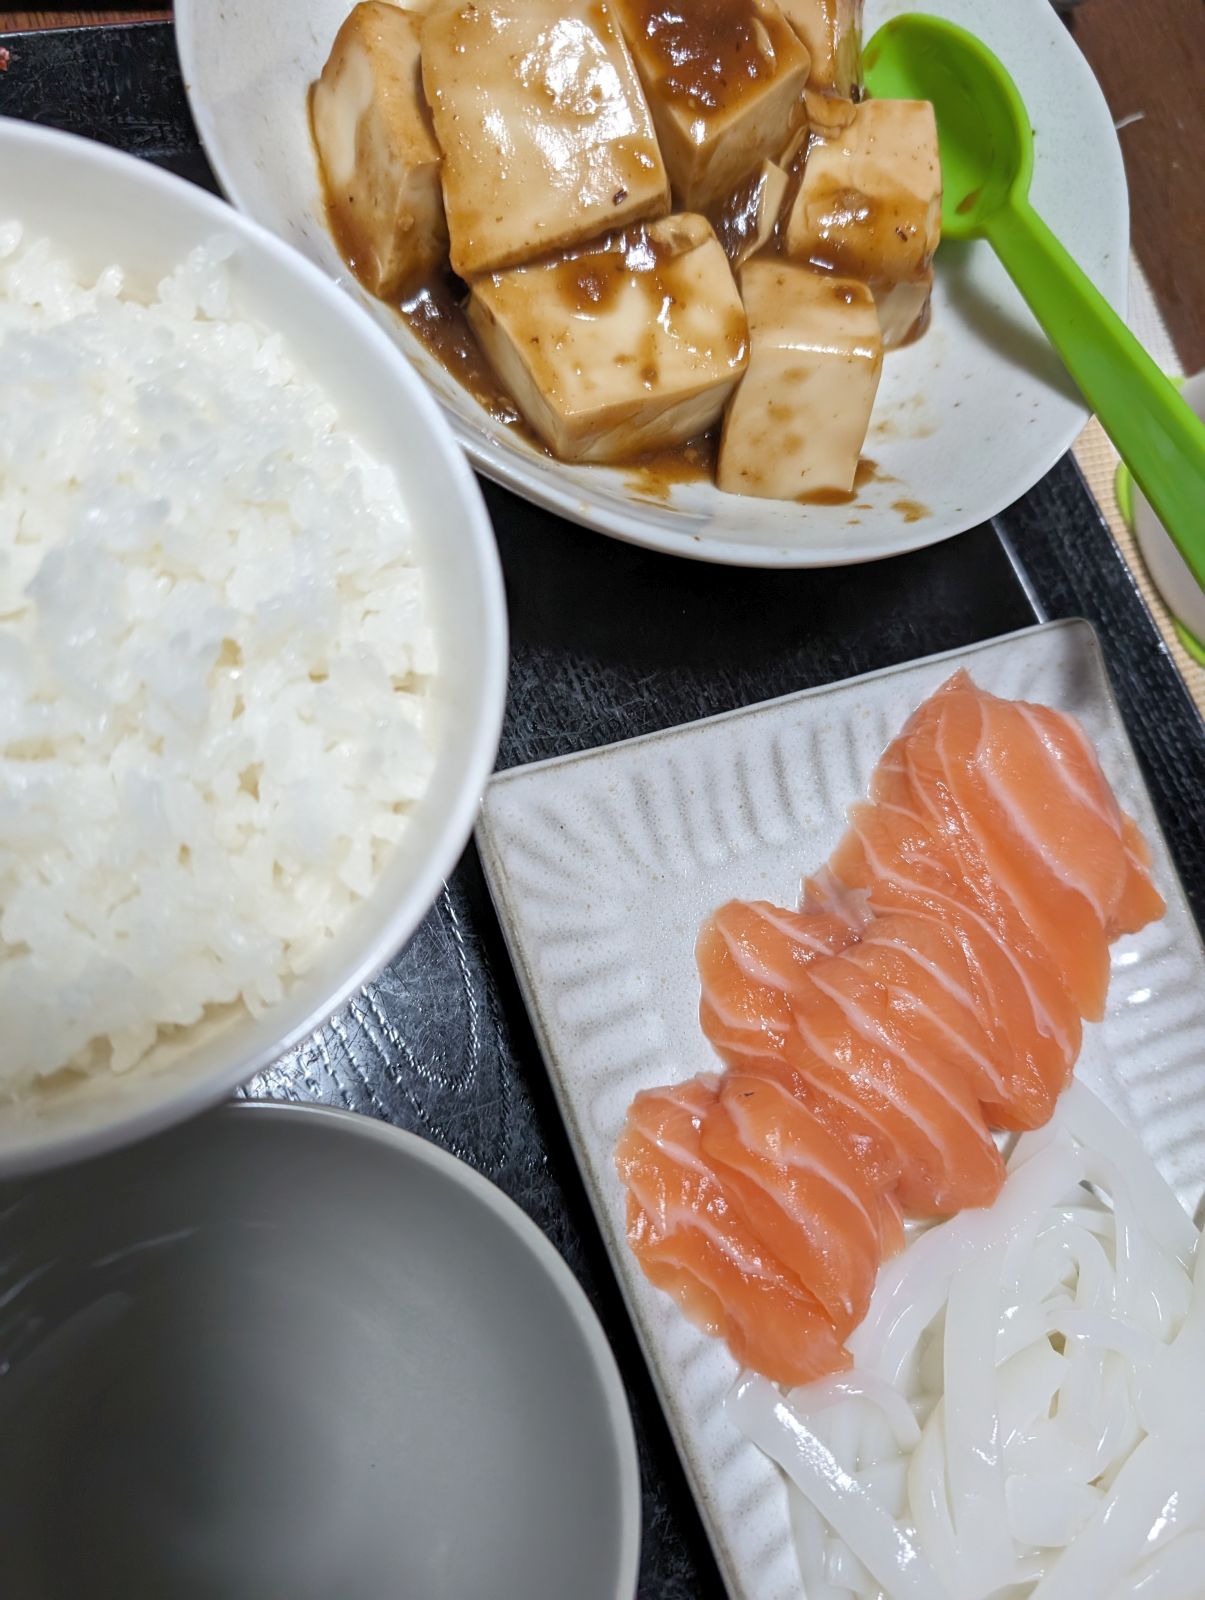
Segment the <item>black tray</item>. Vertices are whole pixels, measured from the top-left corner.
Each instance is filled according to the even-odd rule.
[[[589,533],[485,484],[508,584],[511,639],[509,694],[498,765],[505,767],[630,736],[1004,633],[1038,620],[1082,616],[1095,623],[1127,723],[1198,921],[1205,923],[1205,727],[1075,466],[1067,456],[1037,488],[991,523],[932,549],[867,566],[826,571],[772,573],[716,568],[650,553]],[[513,977],[472,844],[418,932],[385,973],[308,1041],[247,1087],[247,1094],[332,1103],[397,1123],[437,1142],[477,1167],[510,1194],[549,1235],[575,1270],[603,1321],[630,1393],[645,1484],[640,1600],[704,1600],[724,1593],[575,1167]],[[51,124],[124,148],[213,188],[183,93],[170,25],[147,24],[0,36],[10,55],[0,78],[0,113]]]

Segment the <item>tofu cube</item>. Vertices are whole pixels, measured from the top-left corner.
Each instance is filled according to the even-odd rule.
[[[715,231],[734,270],[769,243],[786,195],[788,184],[787,172],[769,160],[763,162],[739,187],[723,201],[716,215]]]
[[[791,259],[868,282],[888,284],[924,278],[940,239],[941,176],[933,106],[923,101],[870,100],[858,105],[846,127],[813,127],[799,188],[791,205],[784,229],[784,249]]]
[[[420,85],[419,20],[408,12],[382,0],[365,0],[346,17],[311,97],[312,130],[322,172],[329,222],[340,251],[364,286],[375,295],[390,299],[439,266],[447,255],[447,237],[439,175],[440,157]]]
[[[832,138],[843,132],[850,125],[857,113],[857,105],[853,102],[808,87],[804,94],[806,117],[784,150],[777,158],[777,163],[787,171],[789,178],[799,179],[803,171],[808,150],[813,138],[821,136]]]
[[[714,426],[747,360],[746,318],[729,264],[708,222],[698,215],[678,215],[615,234],[566,256],[481,277],[473,282],[467,317],[481,345],[529,423],[559,458],[571,461],[614,462],[680,443]]]
[[[930,269],[921,279],[893,284],[872,286],[880,327],[884,351],[890,351],[912,342],[923,334],[928,324],[934,272]]]
[[[574,246],[605,231],[669,211],[669,185],[648,108],[624,40],[604,0],[453,0],[430,11],[422,25],[422,75],[437,138],[444,153],[443,181],[453,269],[462,276],[491,272]]]
[[[783,149],[803,117],[802,95],[811,62],[807,51],[774,0],[693,0],[684,6],[661,0],[612,0],[653,112],[653,119],[673,187],[675,207],[688,211],[709,211],[765,158],[775,156]]]
[[[780,259],[762,258],[747,263],[739,277],[749,325],[750,359],[725,415],[718,460],[717,484],[725,492],[786,500],[838,502],[850,497],[881,373],[882,346],[873,297],[865,284],[809,271]]]
[[[780,0],[784,14],[808,50],[811,57],[810,85],[834,95],[849,98],[862,84],[861,49],[862,0]]]

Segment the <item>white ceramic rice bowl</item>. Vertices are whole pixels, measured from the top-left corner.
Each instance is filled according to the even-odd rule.
[[[413,338],[390,309],[373,300],[351,279],[325,227],[306,107],[306,86],[317,76],[353,0],[176,0],[175,21],[184,76],[196,123],[214,170],[233,203],[301,249],[370,309],[422,372],[475,466],[484,474],[562,516],[633,543],[694,558],[738,565],[804,567],[867,561],[928,545],[985,521],[1028,491],[1066,451],[1088,418],[1086,407],[987,244],[948,245],[940,252],[931,328],[921,341],[888,357],[865,452],[881,473],[849,506],[807,506],[723,495],[707,483],[676,485],[667,504],[647,497],[622,469],[565,465],[538,452],[488,415]],[[1123,164],[1110,112],[1093,74],[1048,0],[924,0],[920,9],[960,22],[989,44],[1014,73],[1036,128],[1035,205],[1113,306],[1124,313],[1128,268],[1128,201]],[[866,0],[866,34],[915,5],[912,0]]]
[[[98,1153],[190,1115],[251,1077],[326,1018],[348,994],[387,963],[419,924],[468,838],[496,752],[506,685],[505,598],[491,526],[476,482],[425,387],[398,349],[328,278],[266,231],[193,185],[92,142],[0,117],[0,218],[17,217],[31,235],[46,234],[86,277],[117,261],[127,269],[127,291],[146,295],[193,247],[219,235],[235,242],[229,267],[238,310],[279,332],[330,395],[351,431],[398,475],[428,581],[428,602],[440,665],[430,690],[436,756],[429,785],[370,897],[357,905],[319,963],[289,989],[283,1001],[259,1018],[199,1024],[173,1059],[123,1075],[79,1079],[71,1088],[15,1106],[0,1104],[0,1176],[11,1175]]]

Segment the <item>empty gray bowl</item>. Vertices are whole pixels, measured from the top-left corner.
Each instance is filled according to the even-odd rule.
[[[425,1142],[363,1118],[311,1106],[228,1105],[170,1134],[66,1171],[0,1190],[0,1590],[8,1600],[549,1600],[631,1600],[637,1579],[639,1476],[627,1404],[605,1337],[572,1274],[530,1220],[481,1176]]]

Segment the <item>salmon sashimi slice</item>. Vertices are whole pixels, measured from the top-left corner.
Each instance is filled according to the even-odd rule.
[[[936,846],[926,855],[914,823],[893,806],[861,803],[851,809],[851,826],[834,853],[830,882],[809,879],[809,899],[831,894],[832,878],[863,894],[876,917],[899,911],[916,912],[950,928],[967,953],[968,972],[976,978],[982,1023],[997,1030],[1022,1079],[1036,1072],[1054,1096],[1066,1085],[1081,1044],[1082,1028],[1079,1010],[1042,948],[1016,916],[958,883],[936,858]]]
[[[1026,1014],[1025,994],[1019,993],[1014,966],[1000,960],[999,946],[977,928],[958,928],[956,921],[909,908],[878,915],[847,958],[884,989],[891,1015],[922,1050],[942,1057],[965,1078],[991,1127],[1028,1130],[1042,1125],[1050,1118],[1070,1064],[1060,1057],[1052,1062],[1031,1027],[1010,1026],[1010,1015],[999,1010],[1005,996]]]
[[[695,949],[701,983],[700,1020],[705,1035],[727,1067],[760,1074],[790,1091],[863,1166],[876,1187],[886,1188],[897,1182],[901,1164],[891,1136],[874,1122],[852,1096],[819,1091],[809,1077],[809,1056],[794,1026],[790,999],[800,971],[825,953],[816,943],[840,950],[854,936],[848,921],[839,916],[813,918],[757,902],[733,902],[721,907],[704,926]],[[791,919],[806,926],[807,937],[801,938]]]
[[[1122,835],[1127,861],[1126,883],[1115,913],[1115,937],[1136,932],[1165,915],[1166,903],[1153,882],[1150,871],[1151,857],[1149,846],[1132,817],[1122,813]]]
[[[841,918],[787,913],[761,903],[730,902],[705,927],[696,950],[703,990],[699,1017],[706,1034],[726,1064],[773,1078],[800,1100],[852,1152],[869,1161],[876,1181],[898,1172],[904,1206],[932,1215],[991,1200],[1000,1184],[1000,1159],[974,1098],[952,1064],[906,1060],[922,1052],[891,1017],[886,989],[879,985],[870,1014],[854,1018],[814,989],[822,974],[828,980],[856,949]],[[824,932],[819,939],[800,940],[797,925]],[[826,941],[831,952],[846,944],[846,956],[823,952]],[[864,997],[875,986],[864,980],[860,992]],[[808,1011],[808,1026],[801,1024],[800,1009]]]
[[[815,1300],[785,1275],[753,1283],[730,1269],[722,1258],[701,1256],[695,1238],[681,1234],[668,1238],[661,1236],[629,1195],[628,1208],[628,1240],[650,1284],[671,1296],[692,1323],[710,1336],[722,1338],[739,1366],[751,1368],[785,1387],[796,1387],[848,1369],[852,1362],[830,1319]]]
[[[791,1094],[860,1167],[870,1185],[878,1192],[893,1192],[900,1180],[903,1164],[899,1151],[889,1134],[842,1083],[824,1084],[817,1082],[817,1066],[820,1078],[825,1076],[822,1064],[818,1064],[796,1032],[787,1039],[784,1055],[780,1059],[734,1057],[729,1070],[764,1079]]]
[[[703,1119],[719,1100],[717,1079],[700,1077],[683,1084],[641,1092],[634,1099],[615,1154],[617,1172],[628,1190],[627,1239],[648,1280],[672,1296],[690,1319],[706,1333],[724,1338],[735,1358],[779,1383],[795,1385],[847,1368],[850,1362],[834,1323],[817,1300],[750,1229],[703,1154],[700,1137]]]
[[[857,1037],[852,1024],[836,1022],[821,1046],[801,1028],[798,1015],[811,973],[831,973],[835,951],[856,952],[845,917],[785,911],[761,902],[730,901],[705,925],[696,949],[703,994],[698,1014],[705,1034],[727,1065],[764,1073],[785,1086],[884,1181],[898,1173],[905,1208],[940,1213],[990,1201],[999,1185],[999,1156],[973,1098],[953,1068],[928,1061],[920,1068],[891,1054],[887,991],[880,994],[880,1026],[867,1037]],[[978,1161],[968,1153],[967,1172],[957,1177],[946,1146],[954,1135],[943,1123],[950,1114],[962,1121]]]
[[[878,1196],[876,1207],[876,1221],[878,1229],[881,1259],[885,1260],[902,1250],[906,1241],[903,1214],[894,1192],[888,1190]]]
[[[1124,883],[1125,863],[1119,835],[1095,809],[1060,784],[1020,707],[968,689],[964,673],[958,675],[919,709],[885,761],[872,790],[876,798],[898,796],[904,783],[916,807],[971,883],[982,873],[1043,946],[1084,1017],[1101,1016],[1109,975],[1107,923]]]
[[[1127,893],[1139,891],[1124,834],[1122,816],[1088,741],[1073,720],[1046,708],[1000,699],[979,690],[960,672],[918,710],[882,760],[871,788],[877,801],[903,805],[905,792],[932,835],[972,888],[985,882],[1018,915],[1058,969],[1082,1015],[1096,1021],[1102,1015],[1109,978],[1109,944],[1119,930],[1118,909]]]
[[[796,1029],[811,1054],[807,1075],[815,1088],[851,1097],[896,1146],[902,1162],[898,1196],[905,1210],[923,1215],[948,1215],[965,1207],[991,1204],[1003,1181],[1003,1161],[967,1083],[945,1063],[925,1056],[892,1020],[882,986],[872,983],[846,956],[832,956],[805,971],[793,1011]]]
[[[715,1104],[702,1117],[701,1150],[752,1231],[819,1301],[843,1338],[860,1322],[868,1307],[882,1252],[878,1195],[850,1154],[783,1085],[735,1071],[727,1073]]]
[[[837,914],[792,912],[765,902],[731,901],[720,907],[702,927],[696,946],[696,961],[702,985],[701,1016],[704,1031],[719,1050],[721,1038],[729,1050],[744,1054],[779,1053],[778,1039],[790,1023],[790,997],[801,971],[817,959],[844,950],[858,935],[845,917]]]
[[[1001,1188],[1005,1168],[989,1128],[1030,1129],[1047,1122],[1079,1056],[1083,1021],[1102,1015],[1109,977],[1109,943],[1163,914],[1147,846],[1132,818],[1121,810],[1087,738],[1073,717],[982,692],[960,671],[919,707],[887,749],[830,860],[804,883],[802,911],[788,911],[764,902],[729,902],[704,924],[697,943],[701,1025],[727,1072],[636,1095],[615,1153],[626,1190],[628,1240],[646,1275],[708,1333],[725,1338],[736,1359],[784,1384],[800,1384],[850,1365],[842,1341],[865,1314],[881,1259],[903,1247],[905,1212],[929,1218],[992,1202]]]
[[[1150,875],[1151,851],[1132,817],[1121,811],[1090,740],[1074,717],[1039,704],[1018,703],[1060,770],[1061,779],[1105,820],[1109,828],[1118,830],[1125,861],[1123,886],[1105,926],[1110,942],[1122,934],[1135,932],[1163,915],[1167,908]]]

